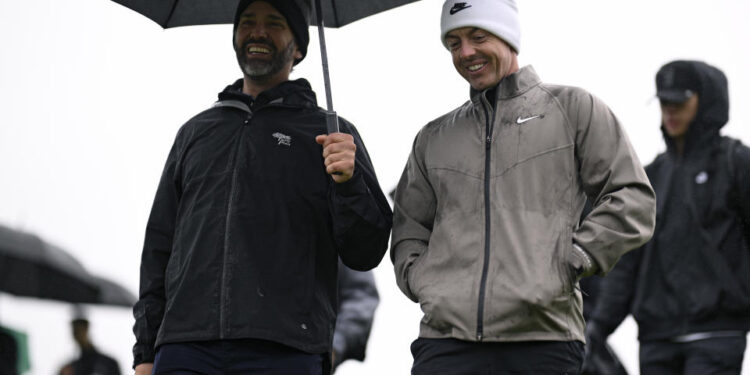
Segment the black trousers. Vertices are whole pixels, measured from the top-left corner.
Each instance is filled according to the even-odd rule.
[[[645,341],[640,343],[640,374],[645,375],[739,375],[741,371],[744,353],[746,348],[746,336],[736,337],[718,337],[683,343],[677,343],[670,341]]]
[[[159,347],[155,358],[153,374],[190,375],[250,374],[255,375],[321,375],[323,371],[323,361],[324,355],[306,353],[277,343],[261,340],[224,340],[214,341],[165,344]]]
[[[564,342],[552,341],[522,342],[505,342],[501,343],[485,342],[480,343],[463,341],[454,339],[430,339],[420,338],[412,343],[411,349],[414,360],[412,375],[497,375],[501,374],[572,375],[580,373],[584,354],[584,344],[577,341]]]

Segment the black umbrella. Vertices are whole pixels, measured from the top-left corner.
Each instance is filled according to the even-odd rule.
[[[101,304],[130,307],[136,302],[135,296],[123,287],[111,281],[91,274],[71,255],[62,249],[45,241],[32,234],[8,228],[0,224],[0,291],[20,296],[31,297],[77,303]]]
[[[132,307],[136,302],[137,299],[133,293],[121,285],[103,277],[96,276],[92,276],[95,284],[99,289],[97,297],[93,303],[97,304],[128,307]]]
[[[233,17],[239,0],[113,0],[149,18],[164,28],[193,25],[233,23]],[[316,19],[323,22],[314,22],[318,27],[328,112],[327,121],[327,128],[329,133],[338,132],[338,118],[333,108],[324,31],[324,27],[332,27],[337,28],[361,19],[399,6],[418,1],[419,0],[312,0],[315,4]],[[265,0],[272,3],[274,0]]]

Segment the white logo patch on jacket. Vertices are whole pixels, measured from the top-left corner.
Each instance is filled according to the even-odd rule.
[[[707,172],[703,171],[702,171],[696,175],[695,180],[696,184],[703,184],[707,182],[709,177]]]
[[[540,115],[535,115],[526,117],[518,116],[518,118],[516,120],[516,124],[520,125],[532,120],[537,119],[537,118],[542,119],[545,117],[544,114],[538,114]]]
[[[291,146],[291,136],[286,135],[278,132],[272,134],[272,136],[277,139],[278,142],[277,145]]]

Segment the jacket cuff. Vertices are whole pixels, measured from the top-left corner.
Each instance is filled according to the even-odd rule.
[[[338,363],[342,362],[346,353],[346,341],[344,336],[340,334],[334,334],[334,337],[332,345],[333,350],[335,354],[336,358],[335,358]]]
[[[133,353],[134,357],[133,368],[142,363],[153,363],[155,358],[155,351],[152,346],[140,344],[136,344],[133,348]]]
[[[361,173],[356,168],[354,173],[350,179],[344,182],[340,183],[334,182],[334,187],[336,194],[345,197],[350,197],[365,194],[367,191],[367,187],[365,183]]]
[[[395,247],[391,249],[392,260],[396,274],[396,279],[397,285],[408,298],[414,302],[419,303],[419,298],[411,291],[410,279],[414,279],[409,275],[414,272],[413,266],[415,261],[421,256],[423,256],[426,246],[421,245],[418,240],[407,240],[401,242]]]
[[[576,243],[573,243],[573,247],[574,249],[573,254],[580,260],[580,264],[576,264],[576,268],[580,268],[579,272],[579,276],[583,277],[587,277],[596,274],[599,268],[598,266],[591,256],[581,246]]]

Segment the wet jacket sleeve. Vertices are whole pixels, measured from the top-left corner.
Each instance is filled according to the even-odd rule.
[[[642,166],[619,122],[606,105],[590,94],[578,96],[568,105],[568,116],[575,130],[576,155],[579,163],[579,174],[584,191],[592,202],[592,210],[573,235],[574,242],[584,249],[596,261],[599,275],[606,274],[623,254],[642,245],[652,237],[655,223],[655,195]]]
[[[391,244],[391,259],[394,264],[397,284],[403,293],[414,302],[418,302],[417,298],[411,290],[409,283],[409,272],[411,267],[426,250],[432,231],[437,205],[436,196],[427,176],[427,172],[424,162],[424,155],[418,146],[420,135],[417,135],[406,165],[396,190],[394,202],[394,227]]]
[[[165,311],[165,293],[164,284],[165,272],[172,248],[172,240],[174,231],[179,194],[178,188],[174,178],[178,147],[176,142],[169,155],[159,183],[147,225],[141,260],[139,298],[133,309],[135,321],[133,329],[136,338],[136,342],[133,348],[134,362],[133,366],[143,363],[150,363],[154,362],[156,337]]]
[[[374,277],[371,271],[361,272],[350,269],[339,262],[338,281],[339,305],[333,340],[333,347],[335,354],[334,368],[346,359],[364,360],[366,348],[373,322],[374,314],[379,302],[379,297],[376,287]]]
[[[349,132],[353,135],[356,148],[356,156],[354,174],[348,181],[341,183],[332,182],[333,187],[330,201],[333,218],[333,229],[339,254],[344,264],[353,269],[360,271],[365,271],[376,267],[382,259],[387,249],[389,236],[392,224],[392,211],[384,194],[381,189],[369,156],[363,142],[355,128],[342,120],[342,129]]]

